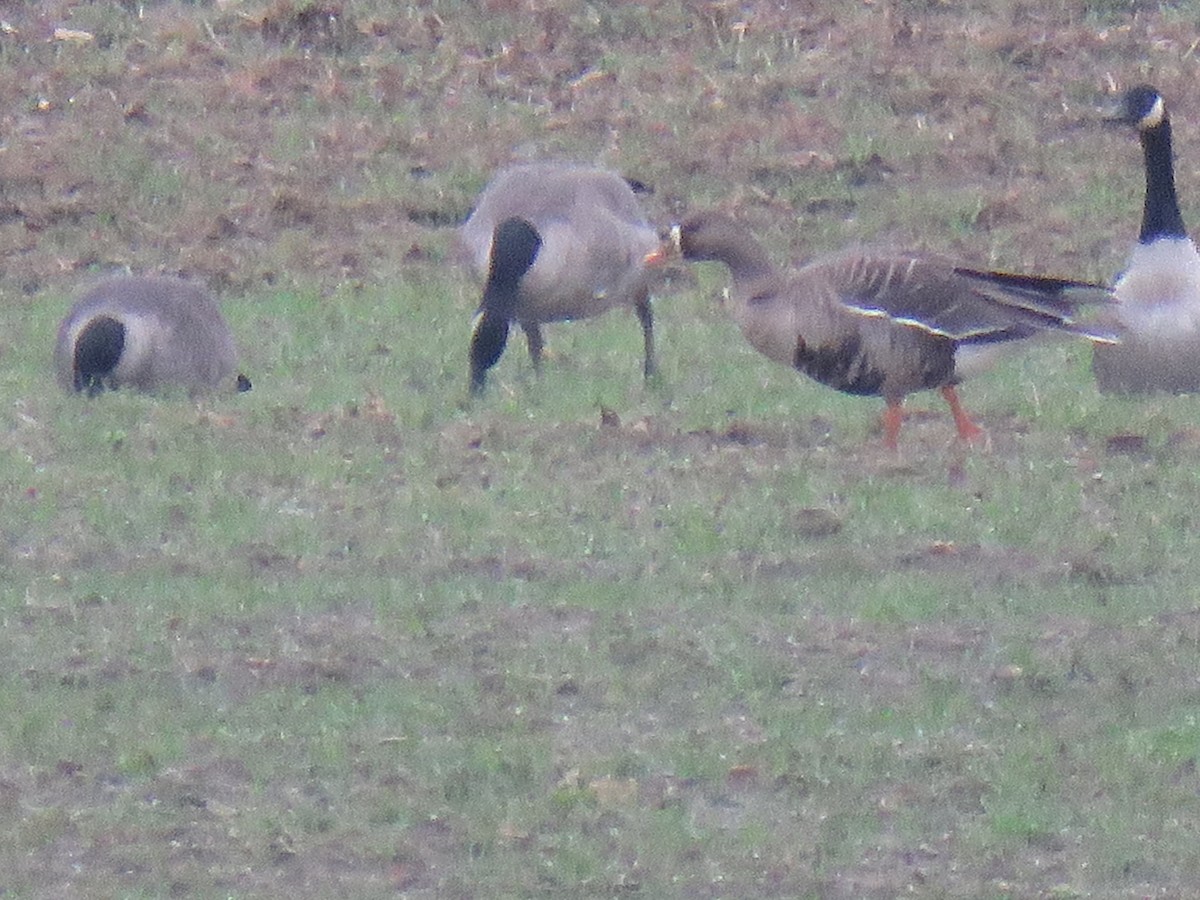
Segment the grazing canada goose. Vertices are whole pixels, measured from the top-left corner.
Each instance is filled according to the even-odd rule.
[[[601,169],[557,163],[540,163],[514,166],[499,173],[483,191],[471,216],[458,232],[477,274],[486,280],[483,296],[473,327],[470,354],[470,388],[475,395],[483,389],[487,373],[503,352],[512,321],[524,330],[534,368],[539,369],[543,344],[540,326],[544,323],[596,316],[615,306],[632,305],[644,334],[644,372],[648,378],[655,370],[652,317],[645,258],[658,244],[657,232],[647,223],[631,187],[617,174]]]
[[[822,257],[796,270],[777,272],[758,240],[732,219],[718,212],[698,212],[673,228],[671,241],[650,257],[652,262],[671,254],[693,261],[719,261],[732,273],[731,311],[749,343],[766,356],[797,369],[821,383],[853,395],[883,395],[886,405],[883,421],[885,446],[896,449],[905,395],[916,390],[939,388],[951,410],[960,438],[970,441],[984,433],[968,417],[957,397],[956,353],[960,348],[996,344],[1051,330],[1069,331],[1098,341],[1113,338],[1075,323],[1071,317],[1079,303],[1107,301],[1107,288],[1072,280],[980,271],[962,267],[942,258],[919,253],[880,251],[847,251]]]
[[[247,391],[251,383],[241,375],[233,377],[236,353],[232,335],[214,299],[199,287],[177,279],[162,277],[117,276],[102,280],[83,294],[60,325],[55,350],[55,363],[60,384],[68,391],[81,391],[93,396],[104,390],[127,386],[146,391],[174,384],[193,389],[216,389],[225,383]]]
[[[1100,391],[1112,393],[1142,393],[1160,390],[1179,393],[1200,391],[1200,255],[1187,234],[1179,208],[1174,181],[1171,126],[1163,98],[1153,87],[1143,85],[1132,88],[1124,95],[1117,114],[1109,121],[1135,127],[1139,134],[1144,156],[1146,187],[1140,234],[1125,270],[1113,286],[1117,302],[1113,317],[1121,335],[1121,344],[1095,347],[1092,366]]]

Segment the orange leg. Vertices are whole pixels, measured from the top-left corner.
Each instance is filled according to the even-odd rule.
[[[956,425],[959,437],[969,443],[974,441],[984,436],[986,432],[972,421],[962,406],[954,386],[946,386],[941,389],[942,395],[949,406]]]
[[[887,450],[894,451],[898,450],[898,437],[903,421],[902,399],[900,400],[886,400],[886,407],[883,415],[884,445]]]

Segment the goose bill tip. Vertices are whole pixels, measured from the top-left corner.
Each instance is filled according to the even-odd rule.
[[[681,230],[679,224],[674,224],[670,228],[665,238],[659,247],[647,254],[643,259],[644,264],[650,266],[657,266],[682,257],[681,238]]]

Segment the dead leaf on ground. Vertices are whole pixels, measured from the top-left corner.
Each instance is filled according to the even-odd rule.
[[[638,793],[638,785],[635,779],[605,776],[593,780],[588,784],[588,788],[602,808],[628,808],[636,805]]]
[[[831,510],[823,508],[803,508],[796,511],[792,517],[792,525],[797,534],[803,537],[814,538],[831,536],[841,531],[844,524],[841,518]]]
[[[1145,435],[1127,432],[1110,435],[1106,440],[1105,444],[1106,452],[1112,455],[1140,455],[1148,452],[1148,441]]]

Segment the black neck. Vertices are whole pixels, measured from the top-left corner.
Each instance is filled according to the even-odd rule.
[[[106,379],[116,367],[124,350],[126,333],[124,324],[109,316],[98,316],[87,324],[77,337],[74,352],[74,386],[77,391],[84,391],[93,396],[104,389]]]
[[[541,238],[534,226],[525,219],[511,218],[500,223],[494,230],[487,280],[475,325],[470,350],[470,389],[473,396],[481,393],[485,384],[487,371],[497,362],[505,347],[511,321],[515,318],[520,295],[521,280],[533,265],[541,246]]]
[[[533,265],[541,246],[541,238],[534,226],[524,219],[514,218],[501,222],[494,231],[488,274],[482,304],[482,308],[511,319],[515,311],[521,280]]]
[[[1140,243],[1148,243],[1161,238],[1185,238],[1187,234],[1179,208],[1174,180],[1170,121],[1165,116],[1161,123],[1142,132],[1141,136],[1146,174],[1146,190],[1142,223],[1139,238]]]

